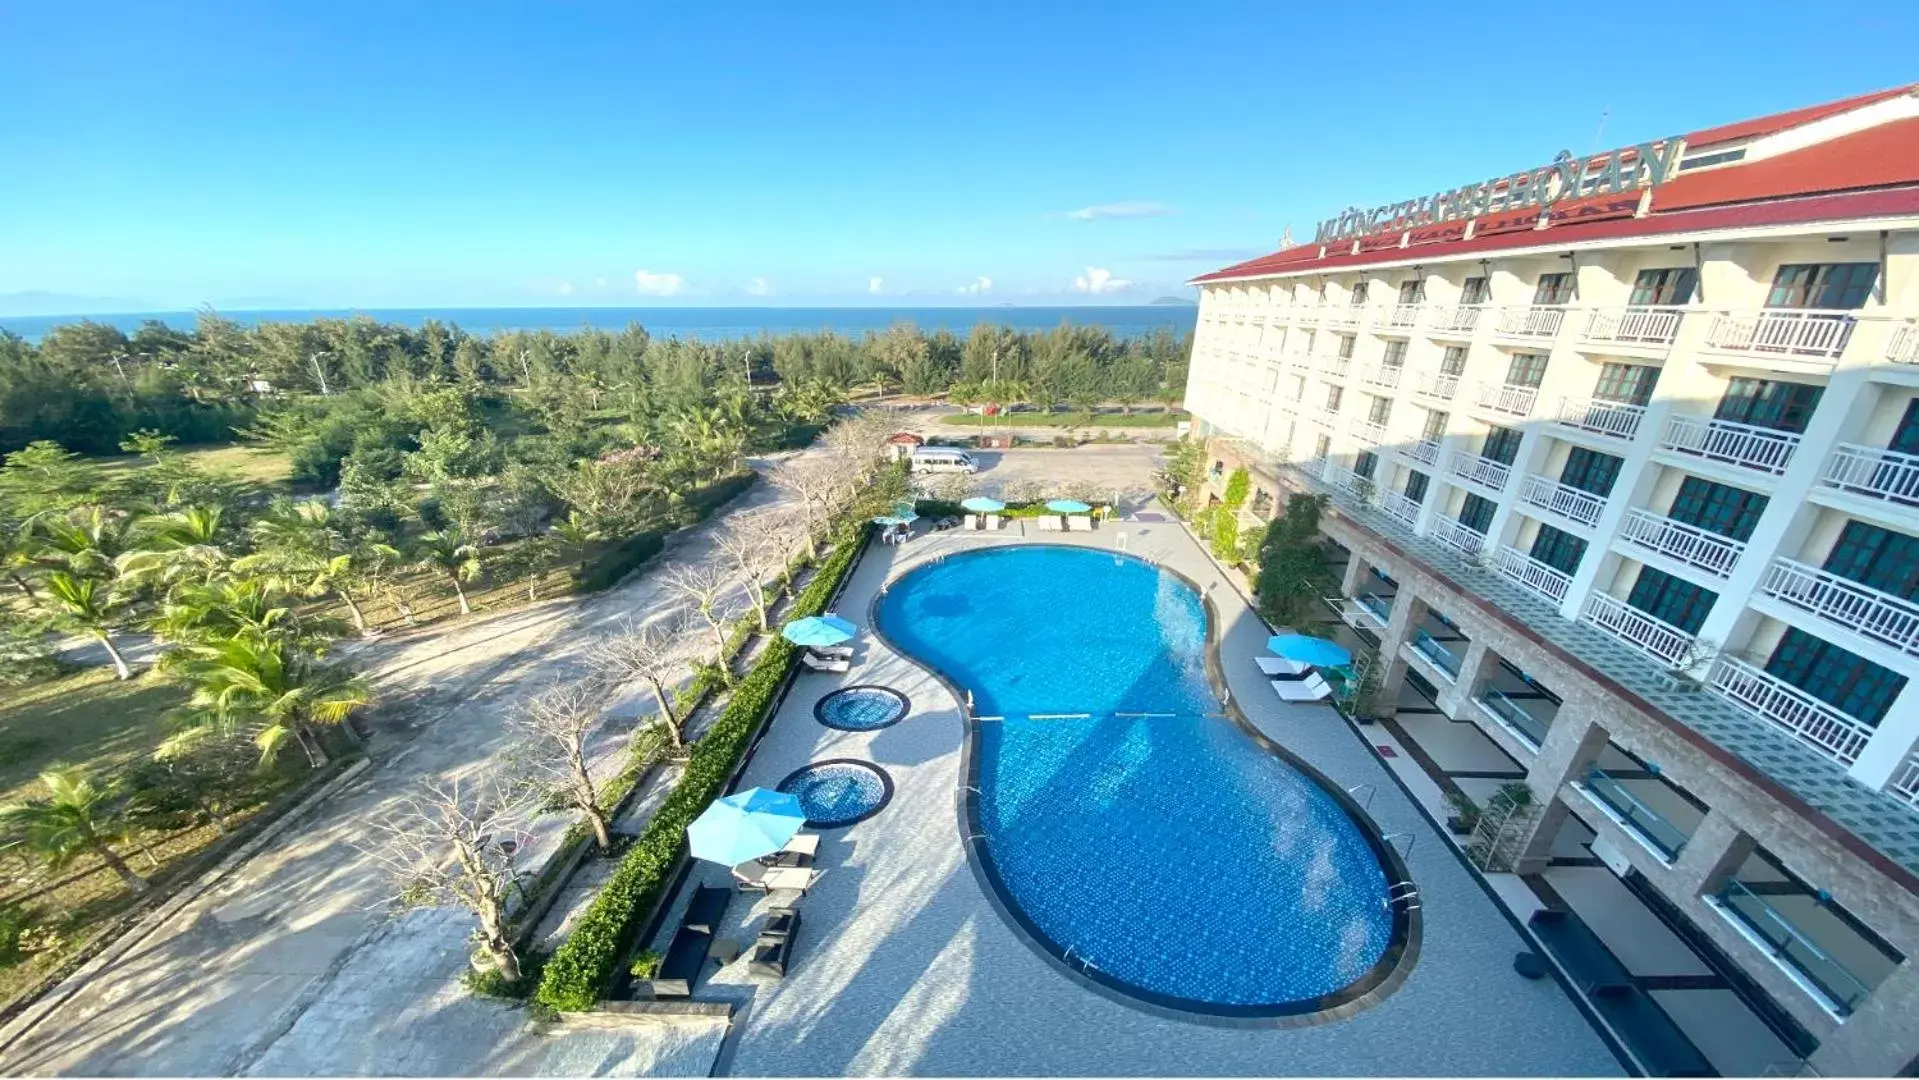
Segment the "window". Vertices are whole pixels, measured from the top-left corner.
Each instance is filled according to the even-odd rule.
[[[1407,342],[1400,340],[1393,340],[1386,344],[1382,361],[1386,367],[1398,367],[1403,365],[1407,349]]]
[[[1689,476],[1683,480],[1668,515],[1675,520],[1742,542],[1748,540],[1768,503],[1768,497],[1731,486]]]
[[[1689,304],[1697,286],[1697,270],[1691,267],[1640,270],[1636,277],[1628,303],[1633,306],[1677,306]]]
[[[1442,374],[1457,377],[1463,373],[1467,357],[1467,346],[1451,346],[1446,348],[1441,362],[1440,369]]]
[[[1429,477],[1425,473],[1409,470],[1403,489],[1403,495],[1408,499],[1416,503],[1423,503],[1429,489]]]
[[[1586,541],[1548,525],[1541,524],[1529,552],[1533,558],[1570,576],[1576,572],[1587,546]]]
[[[1416,279],[1400,283],[1398,292],[1399,296],[1398,303],[1406,305],[1423,303],[1425,299],[1424,279]]]
[[[1362,281],[1353,286],[1351,294],[1351,305],[1356,306],[1365,304],[1368,298],[1369,282]]]
[[[1715,152],[1684,159],[1678,167],[1681,172],[1699,168],[1742,160],[1746,155],[1748,149],[1743,148]]]
[[[1602,497],[1610,495],[1622,463],[1622,458],[1580,447],[1573,447],[1570,452],[1559,478],[1561,483]]]
[[[1337,356],[1342,359],[1350,359],[1353,355],[1355,343],[1355,335],[1340,335],[1337,350]]]
[[[1485,303],[1489,297],[1488,278],[1481,276],[1465,278],[1462,288],[1460,303],[1464,305],[1473,305]]]
[[[1511,359],[1506,383],[1513,386],[1537,388],[1541,385],[1549,356],[1545,354],[1527,353],[1515,353]]]
[[[1492,425],[1489,430],[1482,447],[1481,456],[1510,466],[1516,458],[1522,437],[1521,433],[1516,430]]]
[[[1329,414],[1335,415],[1339,412],[1343,399],[1343,388],[1332,384],[1328,389],[1326,400],[1326,408]]]
[[[1848,522],[1824,563],[1823,568],[1867,587],[1911,601],[1919,599],[1919,538],[1885,529],[1865,522],[1855,520]]]
[[[1422,430],[1422,438],[1427,440],[1438,441],[1444,437],[1448,422],[1448,414],[1444,412],[1435,410],[1428,410]]]
[[[1370,402],[1368,418],[1371,423],[1383,426],[1387,424],[1391,409],[1392,401],[1388,398],[1380,396],[1370,396]]]
[[[1551,273],[1541,275],[1537,285],[1533,304],[1538,305],[1561,305],[1573,302],[1573,282],[1571,273]]]
[[[1788,628],[1764,667],[1766,671],[1874,728],[1884,718],[1907,679],[1856,655],[1795,628]]]
[[[1316,336],[1317,332],[1309,329],[1304,332],[1304,340],[1301,352],[1306,355],[1313,355],[1316,342]]]
[[[1459,522],[1483,534],[1488,533],[1496,507],[1494,503],[1475,494],[1467,493],[1458,518]]]
[[[1919,454],[1919,397],[1910,401],[1889,443],[1889,449],[1899,453]]]
[[[1361,451],[1355,461],[1354,471],[1357,475],[1371,480],[1376,473],[1378,460],[1376,455],[1369,451]]]
[[[1871,262],[1858,263],[1792,264],[1780,266],[1776,274],[1765,306],[1843,310],[1855,310],[1863,306],[1877,280],[1878,264]]]
[[[1650,402],[1659,374],[1660,369],[1653,366],[1607,362],[1603,364],[1594,392],[1594,398],[1643,407]]]
[[[1803,432],[1823,392],[1823,387],[1739,377],[1730,379],[1714,418],[1790,432]]]
[[[1330,452],[1330,437],[1325,435],[1319,435],[1316,441],[1315,448],[1315,457],[1323,459],[1329,456]]]
[[[1689,634],[1698,632],[1717,597],[1715,593],[1646,565],[1642,569],[1627,599],[1628,604]]]

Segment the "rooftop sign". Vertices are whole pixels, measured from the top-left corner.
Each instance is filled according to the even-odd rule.
[[[1683,138],[1673,137],[1654,143],[1644,143],[1591,156],[1583,161],[1562,150],[1550,165],[1372,209],[1353,208],[1319,225],[1315,241],[1323,244],[1534,207],[1545,207],[1572,198],[1656,187],[1675,174],[1684,148]]]

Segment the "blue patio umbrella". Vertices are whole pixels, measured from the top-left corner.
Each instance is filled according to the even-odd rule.
[[[686,829],[693,857],[728,866],[733,866],[781,850],[805,824],[806,815],[797,796],[756,787],[716,800]]]
[[[1081,501],[1066,499],[1049,500],[1045,505],[1048,510],[1059,513],[1086,513],[1092,509],[1090,505]]]
[[[1282,634],[1270,637],[1267,644],[1270,651],[1281,657],[1317,667],[1336,667],[1350,664],[1352,657],[1349,650],[1329,640],[1302,634]]]
[[[831,646],[843,643],[855,637],[858,631],[855,625],[841,617],[831,614],[798,619],[786,625],[781,635],[794,644],[807,647]]]
[[[977,513],[991,513],[1000,511],[1005,508],[1005,504],[998,500],[982,496],[975,496],[963,500],[961,505],[965,510]]]
[[[917,513],[909,510],[902,512],[896,512],[892,514],[877,516],[871,520],[875,524],[889,526],[910,524],[918,519]]]

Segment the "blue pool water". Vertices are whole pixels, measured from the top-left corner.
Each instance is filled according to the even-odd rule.
[[[1206,613],[1201,598],[1183,579],[1140,560],[1084,549],[1025,546],[959,555],[909,573],[892,585],[877,607],[878,628],[893,644],[945,674],[974,697],[977,723],[977,817],[1004,896],[1051,951],[1075,968],[1090,963],[1098,980],[1154,1002],[1215,1012],[1277,1015],[1312,1011],[1334,995],[1377,981],[1395,934],[1385,871],[1361,827],[1315,779],[1265,749],[1224,716],[1205,674]],[[1033,718],[1044,714],[1091,714],[1085,718]]]
[[[783,779],[778,786],[778,791],[796,796],[806,815],[808,828],[830,828],[849,825],[870,816],[884,806],[891,793],[890,783],[883,771],[869,763],[847,760],[833,760],[806,766]]]
[[[890,726],[904,717],[910,704],[905,695],[889,688],[877,686],[852,686],[830,693],[816,704],[814,712],[817,719],[827,727],[849,731],[871,731]]]

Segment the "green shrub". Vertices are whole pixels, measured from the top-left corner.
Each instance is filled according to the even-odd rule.
[[[599,591],[612,587],[633,570],[663,550],[665,532],[650,529],[625,537],[604,549],[590,560],[586,570],[579,578],[577,588],[583,592]]]
[[[461,981],[470,992],[489,996],[524,1001],[540,985],[543,971],[551,956],[542,952],[533,952],[522,958],[520,979],[508,981],[497,969],[489,967],[484,970],[466,969]]]
[[[657,973],[663,958],[657,950],[647,949],[637,953],[629,967],[629,975],[636,979],[650,979]]]

